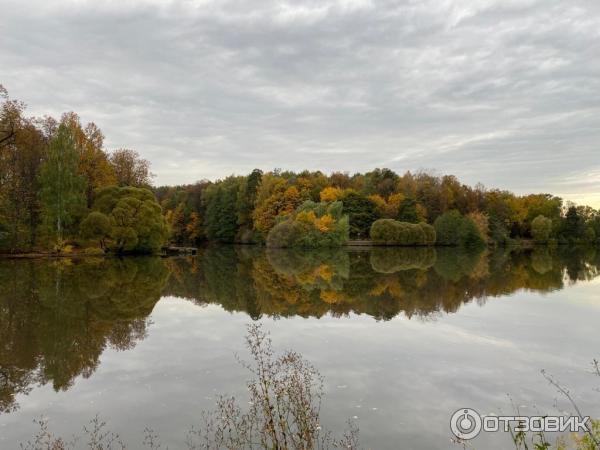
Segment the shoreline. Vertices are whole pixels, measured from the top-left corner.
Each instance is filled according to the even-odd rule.
[[[190,256],[196,256],[199,249],[215,244],[226,246],[260,246],[268,248],[262,244],[252,243],[208,243],[196,249],[195,253],[177,252],[171,247],[170,251],[153,254],[123,254],[121,255],[112,253],[98,254],[86,254],[83,252],[77,252],[66,254],[44,252],[40,252],[0,253],[0,260],[21,259],[58,259],[69,258],[74,259],[97,258],[112,258],[152,256],[157,257]],[[359,248],[366,249],[376,247],[401,248],[460,248],[456,246],[436,245],[425,246],[388,244],[366,240],[349,241],[338,248]],[[541,243],[537,244],[530,240],[522,241],[514,245],[504,246],[497,246],[517,250],[531,250],[535,248],[551,248],[562,247],[570,245],[578,247],[589,247],[593,248],[598,246],[593,245],[579,244],[557,244],[556,246],[545,243]],[[316,250],[312,248],[290,248],[294,250]],[[286,249],[284,246],[277,249]],[[186,247],[186,251],[192,247]],[[495,246],[488,246],[488,248]]]

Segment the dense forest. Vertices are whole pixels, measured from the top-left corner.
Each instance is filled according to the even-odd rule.
[[[60,119],[27,117],[24,103],[10,98],[0,85],[0,252],[53,251],[67,253],[79,248],[94,255],[108,251],[146,253],[155,252],[168,242],[180,245],[196,245],[210,241],[266,244],[273,247],[336,247],[351,239],[371,239],[376,243],[402,245],[509,245],[523,239],[552,244],[580,243],[585,244],[598,243],[600,236],[600,213],[589,206],[578,206],[546,193],[519,196],[507,191],[466,186],[452,175],[437,176],[426,172],[398,174],[388,169],[376,169],[363,174],[277,171],[266,172],[256,169],[246,176],[232,176],[216,181],[203,180],[191,185],[153,187],[149,163],[133,150],[120,149],[109,152],[104,148],[104,135],[94,123],[83,125],[75,112],[64,113]]]

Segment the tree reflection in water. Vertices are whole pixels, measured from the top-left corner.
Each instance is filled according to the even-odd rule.
[[[16,395],[26,393],[36,384],[52,383],[55,390],[67,390],[78,375],[89,377],[98,366],[100,356],[106,347],[128,350],[146,336],[149,315],[160,296],[174,296],[188,299],[198,304],[217,304],[227,311],[246,312],[253,320],[263,316],[286,317],[321,317],[327,314],[338,317],[352,313],[369,315],[378,320],[388,320],[402,313],[407,317],[429,317],[434,314],[455,312],[465,303],[475,300],[483,305],[488,298],[510,294],[521,289],[545,292],[561,289],[564,285],[596,277],[600,269],[600,254],[594,249],[561,248],[556,250],[537,248],[530,252],[466,252],[451,248],[375,248],[371,249],[300,251],[243,246],[206,248],[198,257],[164,259],[148,258],[66,260],[0,260],[0,412],[9,412],[17,408]]]
[[[130,349],[146,335],[147,319],[159,297],[169,275],[162,260],[154,258],[132,258],[127,260],[107,259],[74,262],[66,259],[50,261],[42,260],[13,260],[0,262],[0,411],[8,412],[16,408],[15,396],[20,393],[27,393],[32,385],[51,383],[55,390],[67,390],[78,375],[89,377],[97,368],[100,356],[106,347],[122,350]]]
[[[349,251],[344,249],[309,251],[275,249],[266,251],[253,247],[218,247],[206,249],[199,257],[166,259],[171,276],[163,294],[189,299],[199,304],[217,303],[228,311],[244,311],[255,319],[263,315],[286,317],[290,316],[319,317],[328,314],[339,316],[351,313],[370,315],[379,320],[388,320],[401,313],[407,316],[425,316],[438,312],[456,312],[463,303],[475,300],[483,304],[487,298],[510,294],[520,289],[548,292],[562,288],[567,283],[591,279],[598,275],[600,256],[595,249],[556,249],[538,248],[529,252],[510,252],[506,250],[470,252],[453,248],[400,248],[378,247],[368,250]]]

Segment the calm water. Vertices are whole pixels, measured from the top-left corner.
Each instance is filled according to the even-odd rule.
[[[544,368],[573,390],[582,410],[600,418],[600,379],[592,377],[590,362],[600,355],[600,251],[564,249],[558,252],[469,254],[450,249],[386,249],[316,252],[267,251],[251,247],[206,249],[196,258],[132,258],[123,260],[51,261],[26,260],[0,261],[0,448],[13,449],[37,431],[32,419],[48,417],[52,431],[69,437],[97,413],[108,421],[110,428],[135,447],[141,447],[144,427],[152,427],[171,448],[182,448],[187,430],[197,423],[201,411],[212,407],[216,393],[243,395],[247,374],[235,360],[235,354],[245,355],[243,340],[246,324],[259,320],[272,334],[276,349],[296,349],[321,370],[327,381],[322,423],[339,432],[348,418],[356,418],[364,448],[407,449],[460,448],[450,445],[449,417],[459,407],[472,407],[483,413],[513,412],[508,393],[523,413],[551,413],[568,408],[539,373]],[[508,434],[479,436],[474,443],[478,449],[509,448]]]

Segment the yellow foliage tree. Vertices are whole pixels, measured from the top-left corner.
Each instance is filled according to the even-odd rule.
[[[343,196],[343,191],[339,188],[329,186],[331,187],[327,187],[320,192],[320,200],[323,202],[330,202],[338,200]]]
[[[378,194],[370,195],[368,198],[375,203],[377,211],[381,217],[388,218],[397,219],[401,205],[405,199],[405,196],[401,193],[396,193],[390,195],[387,200]]]
[[[405,199],[405,196],[401,193],[396,193],[390,195],[386,203],[384,213],[384,217],[393,218],[397,218],[399,213],[400,206]]]
[[[301,212],[297,214],[296,219],[299,223],[300,222],[313,225],[317,219],[315,214],[314,211],[301,211]]]
[[[335,222],[334,218],[330,215],[329,214],[325,214],[325,215],[319,218],[314,221],[314,224],[317,229],[322,232],[326,232],[330,231],[333,227],[335,223]]]
[[[263,233],[267,233],[275,224],[276,217],[288,215],[294,212],[302,201],[300,193],[295,186],[286,187],[280,184],[273,194],[263,203],[258,205],[253,212],[253,222],[256,230]]]

